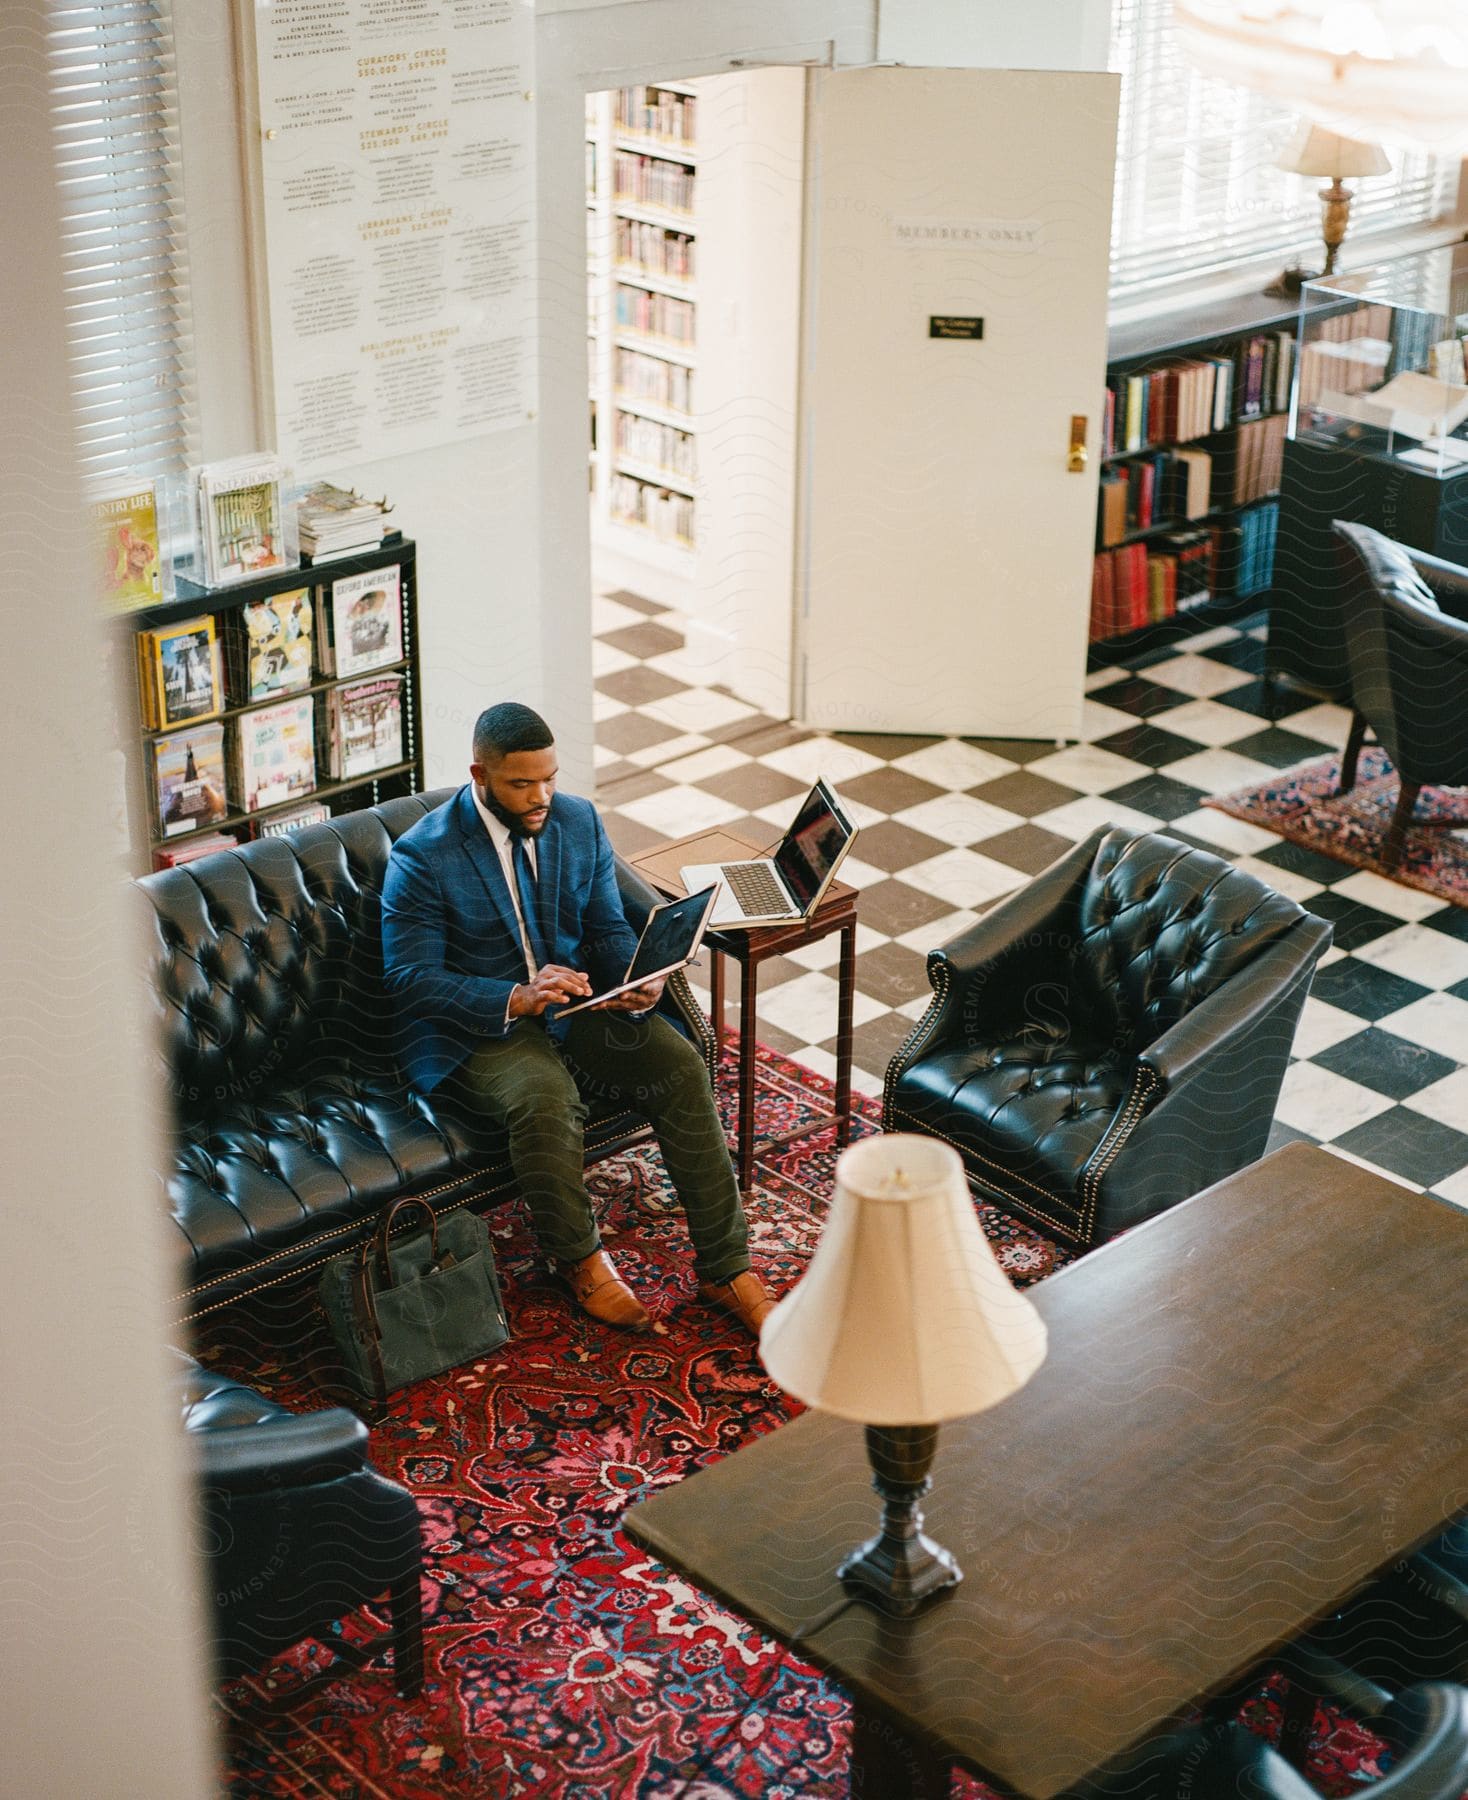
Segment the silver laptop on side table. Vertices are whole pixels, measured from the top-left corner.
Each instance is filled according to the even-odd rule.
[[[835,793],[824,780],[816,780],[792,823],[770,854],[738,862],[682,866],[679,877],[690,892],[718,881],[721,885],[709,923],[711,929],[743,929],[797,922],[814,914],[856,836],[856,828]]]

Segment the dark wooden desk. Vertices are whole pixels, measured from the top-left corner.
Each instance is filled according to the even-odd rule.
[[[710,975],[712,1023],[722,1044],[724,1024],[724,957],[730,957],[741,966],[736,1164],[739,1186],[747,1190],[752,1185],[756,1144],[754,1107],[757,1075],[756,1036],[758,970],[762,963],[840,931],[841,939],[838,972],[836,1074],[832,1113],[765,1141],[767,1147],[789,1142],[837,1124],[837,1142],[843,1146],[850,1141],[857,890],[836,880],[809,920],[759,929],[707,933],[705,943],[712,953]],[[744,860],[764,854],[764,847],[716,827],[631,859],[632,866],[660,893],[676,897],[686,892],[677,871],[685,865]]]
[[[1311,1146],[1293,1145],[1096,1251],[1030,1291],[1051,1332],[1048,1359],[1027,1388],[994,1410],[942,1428],[927,1513],[929,1532],[959,1557],[966,1579],[913,1621],[892,1620],[859,1603],[802,1639],[798,1651],[849,1689],[858,1710],[851,1793],[895,1797],[944,1793],[954,1758],[1014,1794],[1046,1800],[1205,1696],[1222,1691],[1383,1566],[1429,1539],[1468,1505],[1468,1309],[1462,1304],[1468,1216],[1448,1203],[1405,1190]],[[841,1555],[873,1529],[876,1512],[859,1426],[810,1413],[628,1511],[627,1533],[787,1644],[842,1597],[832,1571]]]

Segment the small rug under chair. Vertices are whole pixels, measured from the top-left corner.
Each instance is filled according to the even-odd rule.
[[[494,1356],[401,1392],[372,1436],[375,1465],[415,1493],[424,1522],[426,1688],[412,1703],[396,1696],[386,1655],[312,1694],[294,1714],[262,1721],[249,1699],[288,1692],[328,1662],[331,1647],[307,1642],[218,1693],[224,1736],[221,1790],[238,1800],[332,1797],[390,1800],[835,1800],[848,1794],[849,1705],[824,1677],[631,1544],[617,1528],[625,1507],[787,1421],[798,1409],[766,1377],[749,1339],[728,1319],[697,1304],[684,1224],[655,1149],[642,1147],[596,1167],[588,1179],[609,1245],[666,1335],[629,1338],[575,1315],[536,1257],[523,1209],[510,1203],[488,1213],[514,1335]],[[815,1244],[831,1190],[837,1149],[828,1130],[761,1161],[749,1212],[755,1263],[776,1293],[795,1282]],[[1376,1775],[1381,1743],[1351,1722],[1320,1714],[1309,1771],[1320,1792],[1343,1796]],[[763,1048],[761,1124],[786,1130],[829,1104],[828,1082]],[[985,1206],[980,1214],[1001,1263],[1019,1286],[1045,1277],[1070,1257],[1034,1231]],[[320,1405],[290,1358],[234,1370],[293,1408]],[[1244,1709],[1254,1730],[1277,1733],[1280,1708],[1272,1686]],[[858,1098],[861,1134],[878,1129],[877,1103]],[[960,1775],[952,1791],[964,1800],[988,1796],[981,1783]],[[355,1639],[386,1622],[358,1614],[344,1628]],[[735,1069],[726,1055],[720,1098],[732,1108]]]
[[[1423,787],[1415,808],[1416,818],[1456,820],[1452,827],[1410,828],[1399,866],[1389,870],[1383,864],[1382,851],[1398,797],[1399,781],[1383,750],[1373,747],[1362,751],[1355,788],[1344,796],[1338,794],[1340,758],[1328,755],[1284,770],[1262,784],[1206,799],[1203,803],[1355,867],[1370,870],[1437,896],[1446,903],[1468,907],[1468,789]]]

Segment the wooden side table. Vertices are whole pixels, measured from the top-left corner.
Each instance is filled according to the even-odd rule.
[[[756,1033],[758,970],[762,963],[840,931],[835,1093],[832,1112],[794,1129],[765,1140],[763,1148],[779,1147],[837,1123],[837,1144],[847,1145],[851,1134],[851,1079],[855,982],[856,890],[837,879],[811,917],[794,923],[749,930],[709,932],[704,943],[712,951],[710,975],[711,1017],[719,1044],[724,1036],[724,957],[733,958],[740,966],[739,1056],[736,1166],[740,1188],[747,1190],[752,1186],[756,1143],[754,1111],[757,1074]],[[652,887],[668,898],[686,893],[678,872],[683,865],[751,859],[765,853],[765,848],[719,827],[692,835],[630,859],[632,865]]]

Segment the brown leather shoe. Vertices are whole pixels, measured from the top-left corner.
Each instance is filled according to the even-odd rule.
[[[574,1263],[558,1263],[558,1268],[583,1312],[602,1323],[638,1332],[646,1332],[652,1328],[652,1320],[631,1289],[620,1277],[605,1250],[600,1248],[589,1256]]]
[[[751,1270],[744,1270],[726,1283],[716,1284],[700,1281],[698,1288],[700,1298],[712,1305],[733,1315],[757,1338],[764,1320],[773,1309],[776,1302],[765,1290],[759,1277]]]

